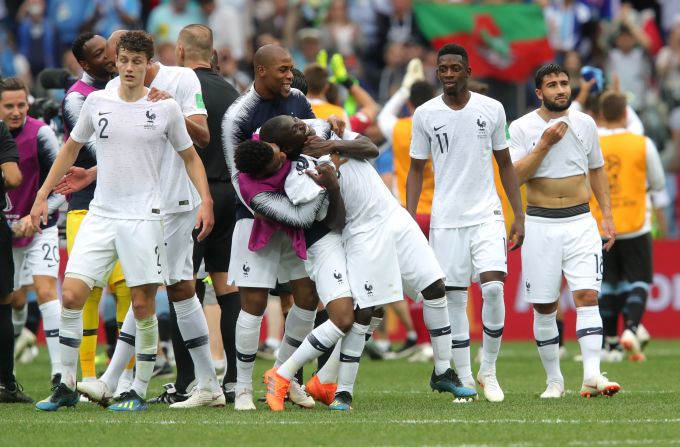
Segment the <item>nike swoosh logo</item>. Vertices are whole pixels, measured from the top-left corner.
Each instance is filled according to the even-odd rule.
[[[49,264],[47,265],[49,269],[50,268],[51,268],[57,265],[58,264]]]
[[[99,116],[106,115],[111,113],[113,112],[99,112],[98,114]]]
[[[446,126],[444,125],[442,125],[438,127],[434,127],[434,130],[435,132],[439,130],[444,127]]]

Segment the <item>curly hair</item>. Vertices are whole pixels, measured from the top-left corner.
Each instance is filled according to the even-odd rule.
[[[152,36],[144,31],[137,30],[135,31],[130,31],[122,35],[116,47],[116,54],[118,54],[122,48],[131,52],[144,53],[149,61],[154,55],[154,42]]]
[[[237,169],[241,172],[253,175],[257,175],[267,165],[271,162],[274,156],[274,152],[271,146],[263,141],[251,140],[247,140],[238,145],[235,152],[235,164]]]

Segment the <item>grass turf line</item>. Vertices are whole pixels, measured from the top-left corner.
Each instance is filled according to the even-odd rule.
[[[116,414],[89,403],[79,403],[75,410],[62,409],[55,413],[40,413],[31,405],[0,405],[0,446],[123,446],[156,445],[160,447],[200,445],[204,446],[232,444],[274,446],[340,445],[363,446],[458,445],[475,446],[541,446],[680,445],[680,384],[674,378],[680,366],[680,341],[654,341],[647,351],[648,361],[644,363],[602,364],[612,379],[621,383],[624,390],[613,398],[582,399],[578,394],[582,376],[582,365],[568,358],[562,361],[568,396],[558,401],[542,401],[537,397],[544,389],[545,376],[534,343],[504,343],[498,365],[498,378],[506,396],[505,402],[496,405],[486,402],[479,387],[480,401],[472,404],[452,404],[450,395],[430,392],[428,383],[432,366],[428,363],[410,363],[406,361],[376,362],[362,359],[352,412],[339,414],[328,410],[321,404],[311,411],[287,405],[284,413],[272,413],[260,402],[256,412],[237,413],[230,407],[223,409],[172,410],[165,406],[152,406],[148,411],[131,414]],[[17,365],[17,374],[27,393],[38,400],[49,395],[49,368],[46,350],[42,347],[40,357],[30,365]],[[258,380],[271,363],[257,359],[255,374],[255,395],[263,395],[264,387]],[[149,396],[153,397],[162,391],[163,378],[151,382]],[[578,346],[574,343],[567,345],[572,355],[578,353]]]

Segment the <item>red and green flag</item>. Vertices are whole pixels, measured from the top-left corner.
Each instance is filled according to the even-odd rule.
[[[554,59],[554,53],[548,42],[546,25],[541,7],[534,4],[458,5],[423,2],[419,2],[414,5],[416,18],[421,31],[437,50],[447,43],[457,43],[466,48],[473,74],[478,77],[489,77],[506,81],[523,82],[532,77],[537,67]]]

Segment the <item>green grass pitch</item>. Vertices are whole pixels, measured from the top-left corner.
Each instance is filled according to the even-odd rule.
[[[164,406],[153,406],[147,412],[113,414],[91,403],[79,403],[75,409],[62,409],[55,413],[40,413],[31,405],[0,405],[0,446],[41,447],[76,446],[157,447],[180,446],[321,446],[475,446],[633,446],[680,445],[680,341],[653,340],[647,351],[648,361],[644,363],[602,364],[610,377],[622,384],[622,392],[612,398],[582,399],[578,394],[581,382],[581,364],[568,359],[561,362],[567,388],[566,398],[556,401],[542,401],[537,397],[544,388],[544,374],[534,343],[504,343],[498,365],[498,377],[507,399],[501,404],[487,403],[482,396],[478,403],[454,404],[449,394],[431,393],[428,383],[432,366],[428,363],[362,361],[352,412],[341,414],[329,411],[321,404],[311,411],[287,406],[283,413],[274,414],[259,402],[257,412],[237,413],[230,407],[218,409],[172,410]],[[31,365],[17,365],[18,376],[27,393],[38,400],[49,395],[47,357],[43,347],[40,357]],[[148,395],[155,397],[162,389],[163,379],[152,381]],[[259,379],[270,362],[257,360],[255,377]],[[256,381],[256,396],[264,393],[264,386]],[[567,345],[572,355],[579,351],[575,342]]]

